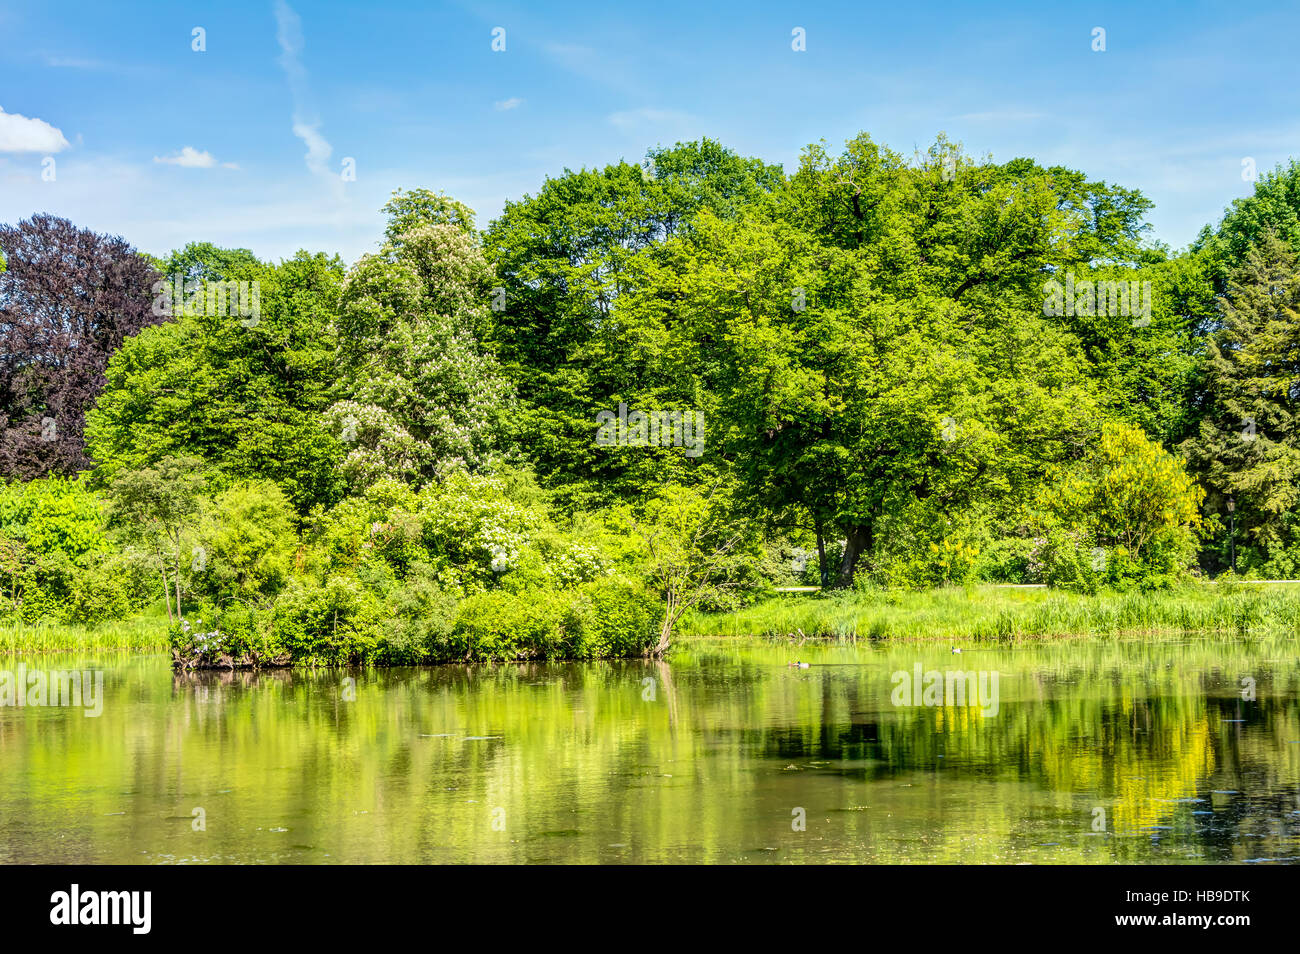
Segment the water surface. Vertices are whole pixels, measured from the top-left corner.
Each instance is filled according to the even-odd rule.
[[[636,661],[386,670],[173,675],[165,657],[27,656],[28,668],[103,668],[105,703],[97,719],[72,708],[0,707],[0,862],[133,863],[278,862],[311,863],[588,862],[1140,863],[1300,862],[1300,664],[1294,642],[1205,639],[1153,643],[1077,640],[951,652],[937,644],[791,646],[739,640],[691,643],[664,664]],[[912,674],[918,662],[923,670],[998,673],[997,706],[895,706],[896,671]],[[0,657],[0,669],[15,670],[21,657]],[[806,670],[786,667],[794,657],[814,664]]]

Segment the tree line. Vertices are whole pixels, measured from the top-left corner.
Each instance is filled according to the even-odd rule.
[[[9,614],[32,618],[75,603],[111,616],[166,591],[169,614],[190,603],[214,617],[244,612],[250,640],[281,625],[296,654],[332,652],[321,621],[345,602],[359,632],[388,633],[402,600],[438,603],[451,655],[493,639],[469,625],[474,599],[502,617],[574,588],[648,593],[680,611],[683,567],[694,566],[703,605],[724,609],[783,584],[922,587],[975,581],[1042,582],[1078,588],[1171,586],[1195,573],[1293,577],[1300,559],[1293,505],[1300,483],[1297,433],[1300,165],[1273,170],[1180,252],[1150,239],[1142,193],[1028,159],[973,158],[945,137],[907,157],[860,134],[837,152],[811,145],[791,172],[706,140],[650,150],[644,163],[563,171],[480,230],[472,211],[452,197],[422,189],[394,193],[378,249],[349,267],[335,254],[302,252],[278,263],[196,241],[160,260],[47,214],[0,228],[0,576]],[[666,442],[597,440],[602,415],[624,405],[704,422],[694,453]],[[157,308],[158,289],[241,282],[258,289],[256,320],[228,308]],[[563,614],[586,612],[566,596],[537,631],[564,632]]]

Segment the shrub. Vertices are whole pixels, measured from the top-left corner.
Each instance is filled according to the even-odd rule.
[[[1030,583],[1039,581],[1031,578],[1029,565],[1036,541],[1021,537],[1007,537],[991,541],[981,552],[975,562],[973,577],[980,582],[1001,583]]]
[[[1104,581],[1106,554],[1081,532],[1054,528],[1043,537],[1035,540],[1028,559],[1029,572],[1036,582],[1087,593],[1095,593]]]
[[[387,665],[411,665],[429,661],[443,661],[451,657],[450,637],[457,612],[456,598],[440,585],[431,567],[416,564],[406,584],[393,590],[389,598],[391,613],[378,649],[376,661]]]
[[[308,665],[364,664],[372,661],[378,647],[385,612],[379,601],[354,578],[330,575],[321,586],[300,586],[288,588],[272,609],[268,637],[270,650],[287,652],[294,661]]]
[[[559,591],[545,590],[515,594],[498,591],[473,595],[461,603],[447,643],[452,657],[469,661],[542,658],[586,658],[644,655],[655,643],[663,614],[658,600],[637,582],[621,578],[610,578]]]
[[[256,481],[231,488],[218,495],[206,512],[199,531],[199,543],[191,569],[191,585],[199,596],[218,602],[264,600],[279,591],[289,575],[298,540],[293,528],[293,511],[287,498],[275,484],[268,481]]]
[[[588,583],[577,589],[572,605],[572,624],[577,631],[565,654],[570,658],[627,657],[645,655],[657,642],[664,613],[662,602],[640,582],[622,576]],[[589,608],[589,615],[580,611]]]
[[[448,643],[448,649],[453,659],[469,661],[542,658],[554,655],[563,641],[563,621],[568,601],[557,593],[546,591],[519,594],[497,591],[471,595],[460,604]]]
[[[1121,423],[1106,423],[1096,446],[1080,464],[1041,492],[1041,509],[1051,533],[1041,554],[1045,582],[1087,588],[1098,575],[1112,586],[1158,588],[1185,574],[1195,555],[1197,533],[1201,523],[1198,508],[1203,493],[1186,472],[1183,462],[1146,438],[1140,430]],[[1080,552],[1097,546],[1106,549],[1104,565],[1093,568],[1093,558],[1084,559]]]
[[[130,616],[139,603],[139,594],[134,591],[133,581],[125,562],[119,555],[97,561],[86,567],[73,578],[63,617],[65,622],[84,624],[94,624],[110,620],[119,620]]]

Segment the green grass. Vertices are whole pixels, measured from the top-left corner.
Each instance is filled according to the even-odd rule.
[[[735,612],[720,614],[689,613],[678,625],[678,637],[734,637],[986,641],[1087,636],[1177,635],[1188,632],[1293,637],[1300,633],[1300,585],[1270,584],[1239,586],[1193,585],[1177,590],[1152,593],[1103,593],[1093,596],[1043,589],[1010,589],[987,586],[922,591],[854,592],[780,596]],[[148,616],[90,627],[69,625],[0,625],[0,652],[133,651],[166,652],[168,648],[166,618]]]
[[[117,651],[126,650],[162,652],[168,649],[166,619],[142,617],[135,619],[89,626],[49,624],[13,625],[0,624],[0,653],[21,653],[83,651]]]
[[[1246,635],[1294,635],[1300,631],[1300,586],[1272,585],[1226,587],[1192,585],[1177,590],[1151,593],[1102,593],[1092,596],[1042,589],[1007,589],[988,586],[909,592],[843,592],[824,595],[778,597],[734,612],[722,614],[689,613],[679,624],[679,637],[729,637],[742,636],[850,639],[930,639],[980,641],[1082,636],[1171,635],[1192,632]]]

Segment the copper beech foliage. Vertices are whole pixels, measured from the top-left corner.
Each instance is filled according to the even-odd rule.
[[[106,363],[127,336],[164,319],[152,315],[152,285],[160,279],[149,260],[121,237],[102,235],[55,216],[40,213],[15,225],[0,224],[0,250],[5,266],[0,275],[0,477],[26,479],[54,473],[70,473],[90,467],[83,435],[84,417],[103,387]]]

